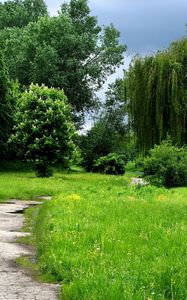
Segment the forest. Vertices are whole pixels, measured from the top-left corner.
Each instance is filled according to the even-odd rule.
[[[134,55],[128,69],[123,71],[123,77],[109,84],[104,99],[99,99],[99,92],[108,79],[124,62],[124,56],[128,46],[120,43],[120,33],[113,24],[106,26],[100,26],[96,16],[92,16],[88,0],[72,0],[61,5],[57,15],[51,17],[44,0],[8,0],[0,4],[0,190],[0,203],[11,199],[34,200],[41,196],[52,196],[52,201],[44,201],[41,205],[27,209],[25,213],[25,230],[31,234],[16,242],[34,247],[35,264],[27,255],[17,259],[19,266],[27,269],[42,281],[57,283],[61,285],[60,299],[121,300],[159,300],[163,299],[180,300],[187,299],[186,254],[187,220],[186,216],[187,180],[187,37],[172,42],[168,48],[146,56]],[[92,127],[85,131],[88,115],[92,118]],[[2,222],[0,204],[0,224]]]

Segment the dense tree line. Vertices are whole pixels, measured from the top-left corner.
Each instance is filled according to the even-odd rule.
[[[137,56],[132,60],[129,70],[124,73],[124,78],[118,80],[109,86],[104,104],[98,101],[96,94],[101,86],[123,61],[123,53],[127,47],[119,43],[120,34],[113,25],[105,27],[99,27],[96,16],[91,16],[87,0],[72,0],[68,3],[63,4],[57,16],[52,17],[48,15],[46,4],[41,0],[12,0],[0,4],[0,144],[2,157],[14,157],[17,149],[20,158],[33,161],[35,165],[40,165],[38,172],[47,173],[51,165],[60,159],[66,165],[76,148],[72,144],[75,137],[71,116],[77,128],[84,122],[84,113],[90,111],[95,111],[97,115],[93,126],[85,136],[79,136],[76,142],[81,149],[83,157],[83,163],[87,170],[92,170],[96,160],[103,156],[107,156],[106,161],[110,160],[110,154],[115,152],[120,157],[125,154],[125,158],[133,159],[137,152],[145,153],[156,144],[159,144],[169,136],[174,144],[182,146],[187,142],[187,38],[174,42],[166,51],[160,51],[155,55],[142,58]],[[56,125],[55,111],[60,116]],[[37,126],[31,126],[38,119]],[[66,141],[66,146],[63,142],[63,134]],[[53,158],[48,166],[49,157]],[[112,158],[118,159],[114,153]],[[98,112],[98,103],[100,107]]]
[[[57,16],[51,18],[48,14],[46,5],[43,0],[11,0],[0,4],[0,50],[2,54],[0,58],[0,86],[1,90],[0,113],[0,135],[1,151],[6,159],[10,156],[32,161],[38,174],[47,175],[52,164],[60,160],[65,167],[67,160],[73,156],[73,148],[74,130],[72,126],[71,116],[73,116],[75,124],[79,127],[80,123],[84,121],[84,113],[95,108],[99,104],[95,93],[123,61],[123,52],[127,48],[119,43],[119,32],[111,25],[103,28],[98,25],[96,17],[90,15],[90,10],[86,0],[72,0],[67,4],[63,4]],[[70,113],[70,107],[73,113]]]

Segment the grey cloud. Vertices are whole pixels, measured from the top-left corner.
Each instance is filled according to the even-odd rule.
[[[130,53],[144,53],[154,51],[161,48],[166,47],[174,40],[181,37],[185,34],[185,24],[187,21],[187,1],[181,0],[158,0],[123,0],[125,1],[117,0],[116,1],[110,0],[108,1],[90,0],[90,5],[92,9],[92,13],[97,15],[100,23],[103,24],[108,24],[111,22],[118,28],[121,33],[121,41],[127,44]]]
[[[117,29],[121,32],[121,42],[128,45],[128,53],[141,53],[139,54],[149,53],[168,46],[172,41],[185,35],[185,24],[187,21],[187,0],[89,0],[88,2],[91,9],[91,14],[97,16],[98,20],[101,25],[106,25],[113,23]],[[61,4],[66,1],[60,0],[46,0],[46,2],[52,14],[53,14],[59,9]]]

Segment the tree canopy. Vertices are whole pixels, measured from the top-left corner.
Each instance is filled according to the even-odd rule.
[[[34,22],[38,20],[41,17],[47,15],[47,9],[46,5],[43,0],[13,0],[11,1],[5,1],[4,3],[0,3],[0,30],[11,27],[20,27],[18,28],[24,27],[30,22]]]
[[[59,15],[54,17],[46,17],[40,18],[36,23],[30,23],[23,29],[15,28],[2,30],[0,33],[0,42],[5,54],[6,61],[10,74],[13,79],[18,79],[21,84],[27,86],[32,82],[40,84],[45,84],[50,87],[63,88],[75,112],[81,113],[94,107],[96,103],[95,98],[95,93],[102,85],[106,80],[108,76],[114,72],[119,67],[123,60],[123,52],[127,48],[119,43],[119,33],[112,25],[102,28],[98,25],[96,17],[90,15],[90,10],[86,0],[71,0],[70,3],[62,5]]]
[[[174,143],[181,145],[185,144],[187,141],[187,39],[183,39],[172,44],[167,51],[159,52],[154,56],[142,58],[136,57],[131,65],[127,75],[128,87],[128,98],[130,109],[132,126],[136,134],[138,146],[139,150],[144,151],[151,148],[154,144],[158,144],[169,135],[170,135]]]
[[[97,110],[97,116],[95,119],[94,125],[92,127],[87,133],[86,135],[81,137],[80,140],[81,140],[80,147],[81,148],[84,160],[84,166],[88,171],[93,170],[94,164],[97,159],[101,156],[105,156],[113,152],[120,153],[124,153],[124,151],[127,156],[127,147],[126,149],[128,134],[127,113],[124,95],[125,94],[123,80],[117,79],[114,83],[109,85],[109,89],[106,93],[106,100],[99,112]]]
[[[9,141],[13,148],[16,148],[17,157],[23,159],[33,161],[38,176],[47,176],[51,175],[50,167],[56,162],[61,163],[64,167],[68,166],[71,157],[75,148],[74,146],[73,139],[75,135],[75,130],[71,118],[71,110],[63,91],[52,88],[50,89],[45,86],[32,85],[22,94],[18,103],[18,109],[16,113],[16,124],[14,127],[14,131]]]

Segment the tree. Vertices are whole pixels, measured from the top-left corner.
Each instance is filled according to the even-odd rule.
[[[21,84],[27,86],[32,82],[40,84],[44,83],[50,87],[63,88],[72,106],[75,113],[82,114],[86,111],[91,109],[96,106],[95,93],[102,85],[108,76],[114,72],[119,67],[123,60],[123,53],[126,47],[119,44],[119,32],[111,25],[102,29],[97,23],[96,17],[90,16],[90,11],[86,0],[71,0],[69,4],[63,5],[57,17],[47,17],[39,19],[37,23],[31,23],[25,28],[20,31],[14,29],[4,32],[0,32],[0,42],[5,52],[6,60],[10,73],[14,79],[17,77]]]
[[[13,124],[13,105],[11,95],[12,93],[11,88],[11,84],[9,80],[7,71],[4,62],[2,53],[0,51],[0,146],[1,160],[3,156],[4,159],[6,155],[6,143],[10,134]]]
[[[84,135],[79,138],[79,146],[81,150],[83,157],[83,165],[87,171],[92,171],[94,163],[100,156],[104,156],[108,154],[113,151],[114,141],[113,132],[108,131],[107,123],[107,119],[101,117],[87,133],[84,137]]]
[[[187,143],[187,66],[187,39],[183,39],[172,44],[168,50],[162,52],[158,52],[155,56],[140,58],[136,57],[133,61],[129,69],[128,76],[128,89],[129,105],[132,127],[137,137],[137,145],[140,152],[145,152],[156,144],[160,143],[170,135],[174,143],[178,145],[182,145]]]
[[[35,22],[41,17],[47,15],[47,8],[43,0],[13,0],[11,1],[5,1],[4,3],[0,3],[0,30],[11,27],[20,27],[18,28],[24,27],[30,22]]]
[[[16,147],[18,156],[26,160],[30,160],[34,163],[34,167],[38,176],[46,177],[51,175],[51,166],[57,162],[59,162],[65,167],[67,167],[74,150],[74,146],[73,139],[75,132],[71,119],[71,110],[66,98],[62,90],[50,89],[44,86],[41,87],[37,85],[31,85],[28,91],[23,93],[19,103],[19,108],[16,117],[17,123],[14,129],[14,132],[11,137],[9,143]]]
[[[84,167],[89,171],[93,170],[94,163],[99,157],[108,155],[108,154],[113,152],[121,154],[122,153],[128,156],[132,155],[132,151],[130,150],[129,139],[128,112],[127,108],[126,93],[126,86],[125,82],[121,79],[117,79],[114,83],[110,84],[107,92],[106,93],[106,98],[105,103],[103,103],[101,111],[97,112],[97,116],[95,119],[95,123],[92,128],[88,131],[86,135],[81,137],[80,147],[82,150],[84,162]]]
[[[108,126],[110,130],[115,130],[120,135],[120,139],[126,135],[127,137],[128,129],[128,111],[126,89],[126,84],[125,80],[119,79],[117,79],[114,83],[110,84],[106,93],[106,100],[104,106],[104,114],[107,116],[108,120]]]

